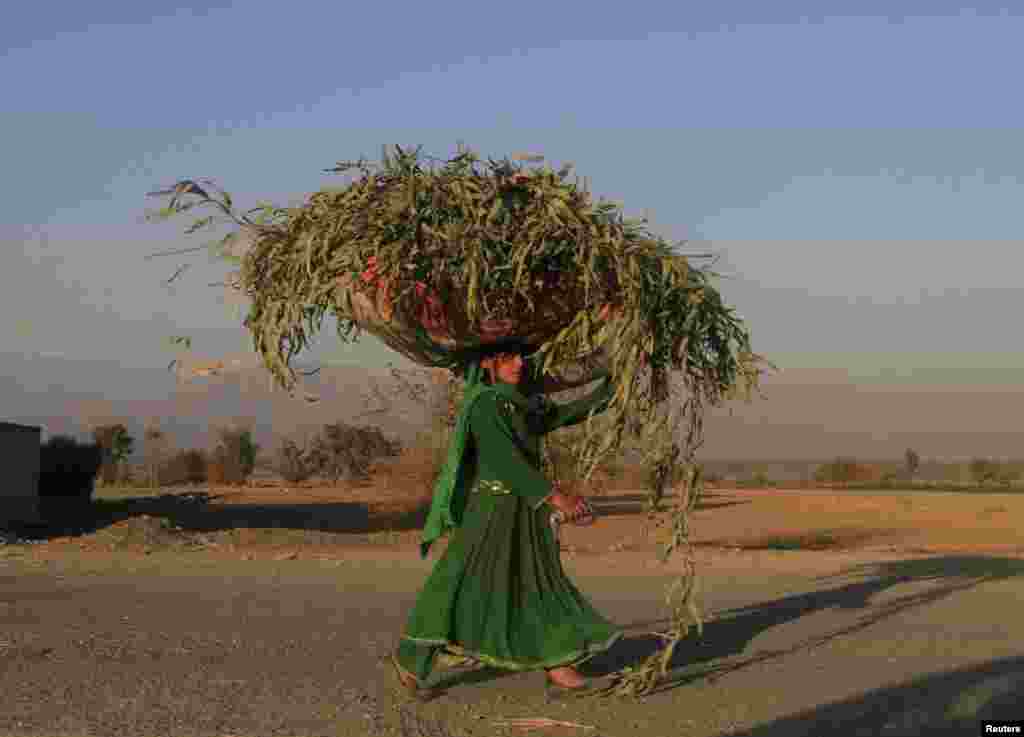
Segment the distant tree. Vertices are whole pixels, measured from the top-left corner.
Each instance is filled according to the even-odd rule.
[[[309,447],[300,447],[293,439],[284,439],[278,450],[276,462],[274,468],[287,482],[296,483],[309,479],[315,471],[315,467],[310,456]]]
[[[909,477],[913,478],[916,474],[920,465],[920,458],[917,452],[910,448],[905,451],[905,468]]]
[[[251,430],[231,427],[218,428],[219,440],[212,457],[209,469],[211,476],[210,481],[216,483],[241,484],[251,475],[254,469],[259,447],[253,440]]]
[[[816,470],[814,476],[815,481],[827,483],[847,483],[856,480],[858,473],[858,464],[854,458],[848,457],[838,457],[829,463],[819,466]]]
[[[999,478],[1001,469],[1001,464],[993,460],[982,458],[973,458],[968,467],[970,475],[976,483],[983,484],[987,482],[994,481]]]
[[[165,469],[167,483],[174,484],[182,483],[195,484],[200,484],[208,481],[208,469],[209,461],[205,452],[198,449],[181,450],[172,456]]]
[[[96,426],[92,432],[95,442],[100,446],[103,456],[103,462],[101,467],[100,476],[104,484],[115,483],[120,480],[121,470],[124,462],[134,449],[134,439],[129,434],[124,424],[117,423]]]
[[[145,429],[144,436],[146,447],[146,466],[149,486],[158,487],[161,483],[160,472],[169,459],[170,441],[166,433],[155,423],[149,423]]]
[[[352,426],[342,422],[324,425],[321,434],[315,438],[309,452],[309,459],[317,473],[327,478],[335,485],[343,478],[352,479],[366,479],[371,465],[376,458],[399,455],[401,448],[400,443],[385,438],[379,429],[366,426]]]
[[[310,453],[310,457],[317,471],[335,485],[343,478],[362,477],[366,470],[354,453],[353,428],[341,422],[333,424],[325,424],[320,435],[314,439]]]
[[[239,451],[241,464],[243,473],[246,478],[252,475],[255,468],[256,460],[259,453],[260,446],[254,442],[251,431],[246,430],[240,433],[239,442]]]

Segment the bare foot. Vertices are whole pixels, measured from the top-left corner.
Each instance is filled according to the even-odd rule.
[[[569,665],[564,667],[556,668],[548,671],[548,676],[552,682],[560,686],[568,688],[577,688],[586,684],[586,679],[574,668]]]

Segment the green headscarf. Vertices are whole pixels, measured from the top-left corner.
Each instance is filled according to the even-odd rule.
[[[489,355],[512,352],[526,353],[528,349],[515,344],[505,344],[484,351],[480,351],[465,363],[464,377],[466,386],[445,462],[440,475],[434,485],[432,504],[423,530],[420,548],[421,558],[425,559],[433,542],[461,525],[468,495],[464,458],[469,431],[469,420],[471,409],[478,398],[491,391],[511,401],[526,411],[529,407],[527,400],[516,386],[497,381],[492,385],[484,383],[481,362]],[[527,375],[532,376],[532,367],[527,362]]]

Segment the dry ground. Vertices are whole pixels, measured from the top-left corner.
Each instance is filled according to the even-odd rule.
[[[534,734],[675,737],[790,737],[826,734],[972,734],[981,715],[1020,720],[1024,691],[1024,619],[1018,615],[1024,570],[1024,496],[1012,494],[876,493],[711,489],[696,513],[694,527],[705,586],[706,632],[677,650],[669,682],[646,702],[544,704],[538,674],[442,673],[446,697],[419,707],[402,702],[379,658],[390,650],[418,586],[441,551],[422,562],[415,551],[424,511],[405,493],[369,486],[335,489],[310,486],[163,490],[144,499],[137,490],[101,490],[96,519],[78,529],[39,537],[37,544],[0,545],[0,734],[13,736],[300,735],[488,736],[523,733],[494,723],[501,718],[541,716],[593,725],[596,729],[550,728]],[[668,573],[654,559],[655,540],[646,535],[641,493],[620,492],[595,499],[602,518],[594,527],[565,529],[566,568],[595,603],[630,634],[605,660],[591,663],[596,676],[651,654]]]
[[[355,548],[414,550],[426,512],[425,498],[411,498],[407,492],[369,483],[328,487],[309,484],[162,490],[101,489],[97,493],[98,518],[81,528],[42,535],[35,551],[154,551],[165,548],[240,556],[296,554],[309,557],[330,557],[338,551]],[[982,493],[751,489],[709,488],[693,517],[694,543],[713,548],[740,549],[1014,553],[1024,552],[1024,493]],[[591,497],[601,517],[595,526],[565,528],[562,541],[567,552],[583,555],[621,551],[655,551],[659,538],[657,525],[646,518],[643,493],[626,491]]]

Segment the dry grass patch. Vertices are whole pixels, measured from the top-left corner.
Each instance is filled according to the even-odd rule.
[[[870,542],[877,542],[887,535],[881,532],[854,528],[850,529],[817,530],[801,533],[768,533],[759,538],[730,541],[730,547],[751,550],[809,550],[814,551],[852,549],[861,547]]]
[[[722,497],[750,501],[745,505],[696,512],[694,525],[696,541],[706,544],[765,545],[775,538],[783,544],[796,544],[793,540],[818,541],[835,538],[837,547],[883,543],[918,548],[1024,550],[1024,498],[1012,495],[937,493],[927,495],[887,493],[873,495],[864,493],[779,490],[719,490]]]
[[[131,551],[158,550],[272,554],[301,550],[304,557],[356,545],[414,549],[429,508],[435,467],[432,448],[411,448],[397,457],[375,462],[371,480],[327,486],[316,482],[291,483],[267,481],[253,486],[209,488],[203,498],[190,488],[148,490],[105,488],[96,493],[102,512],[91,529],[65,533],[47,545],[59,550]],[[1024,495],[980,492],[962,493],[872,492],[841,490],[738,489],[711,488],[692,517],[695,545],[767,550],[843,550],[872,548],[947,551],[1024,551]],[[601,517],[592,528],[565,527],[562,540],[568,550],[598,553],[654,549],[658,536],[648,534],[642,485],[622,488],[640,477],[639,471],[626,469],[611,477],[598,475],[590,493]]]

